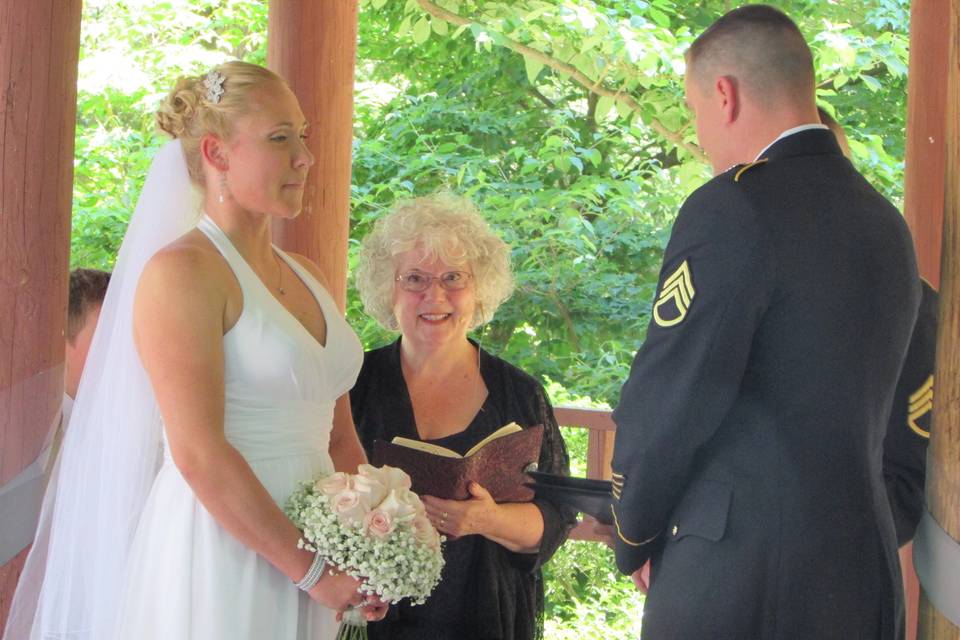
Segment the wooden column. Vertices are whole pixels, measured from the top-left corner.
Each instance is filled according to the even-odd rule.
[[[59,417],[63,388],[64,338],[66,319],[77,80],[81,11],[81,0],[3,0],[0,4],[0,86],[4,92],[0,107],[0,348],[0,487],[16,476],[38,456],[49,427]],[[0,568],[0,631],[4,625],[26,552]]]
[[[943,218],[945,139],[947,55],[949,40],[949,0],[914,0],[911,7],[910,47],[907,113],[907,134],[905,155],[904,214],[914,236],[920,274],[939,290],[941,238]]]
[[[268,66],[286,79],[299,99],[303,111],[311,125],[310,148],[317,161],[311,170],[304,198],[304,210],[296,220],[274,224],[274,233],[277,244],[284,248],[303,254],[318,263],[327,277],[331,293],[343,309],[345,305],[353,124],[353,91],[358,9],[357,0],[271,0],[269,13]]]
[[[907,112],[907,131],[905,157],[904,214],[912,232],[921,276],[936,288],[940,287],[940,263],[945,165],[946,86],[947,54],[949,43],[949,0],[914,0],[911,5],[910,48]],[[917,632],[920,587],[913,565],[912,544],[907,544],[900,552],[904,583],[907,632],[907,640],[915,640]]]
[[[936,390],[926,484],[926,497],[932,516],[954,540],[960,541],[960,0],[950,0],[949,34],[949,55],[946,75],[943,79],[947,86],[946,169],[940,303],[936,374]],[[921,598],[919,638],[926,640],[960,639],[960,627],[955,626],[934,608],[924,594]]]

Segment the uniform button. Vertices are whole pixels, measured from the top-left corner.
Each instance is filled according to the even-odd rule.
[[[678,534],[678,526],[676,525],[674,525],[672,529],[672,535],[675,536]]]

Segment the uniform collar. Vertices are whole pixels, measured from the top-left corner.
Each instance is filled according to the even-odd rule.
[[[802,125],[785,130],[776,138],[759,152],[754,159],[754,163],[758,160],[773,146],[783,139],[798,133],[810,130],[829,130],[828,126],[818,123],[814,124],[808,124]]]

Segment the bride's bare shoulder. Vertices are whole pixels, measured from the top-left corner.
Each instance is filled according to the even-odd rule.
[[[177,292],[186,297],[194,296],[220,298],[239,287],[229,266],[219,252],[201,231],[193,230],[160,249],[146,264],[138,286],[138,295],[157,293],[167,297],[172,292]]]

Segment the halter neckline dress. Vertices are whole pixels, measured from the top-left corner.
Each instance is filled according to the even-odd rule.
[[[272,295],[220,228],[206,215],[197,225],[221,253],[241,285],[244,306],[236,324],[223,336],[225,387],[224,429],[228,441],[240,452],[262,484],[280,507],[299,484],[335,470],[328,451],[335,401],[353,386],[362,363],[362,346],[327,291],[306,269],[274,246],[276,252],[311,291],[326,319],[327,334],[324,346]],[[164,459],[143,512],[131,552],[124,594],[118,613],[117,638],[200,640],[326,640],[334,637],[338,627],[333,612],[316,603],[264,559],[234,538],[204,509],[173,462],[164,436]]]

